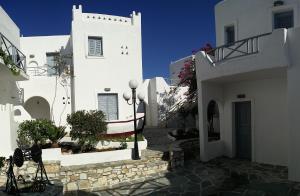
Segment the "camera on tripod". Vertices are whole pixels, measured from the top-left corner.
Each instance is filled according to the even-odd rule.
[[[15,175],[13,170],[14,166],[21,167],[23,166],[24,162],[25,161],[29,161],[31,160],[38,164],[36,174],[31,186],[30,187],[30,191],[35,192],[41,192],[45,191],[46,185],[47,184],[51,185],[51,184],[47,176],[47,175],[42,159],[42,149],[36,144],[34,144],[31,148],[23,150],[19,149],[21,148],[16,148],[13,154],[13,156],[10,156],[8,160],[9,162],[9,166],[7,172],[7,177],[5,193],[6,192],[10,194],[16,194],[20,193]],[[18,178],[23,180],[23,183],[25,183],[24,177],[20,175]]]

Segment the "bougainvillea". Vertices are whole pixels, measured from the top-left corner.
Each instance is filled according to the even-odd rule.
[[[185,61],[184,65],[180,72],[178,76],[180,81],[179,84],[179,86],[188,86],[189,88],[186,94],[187,95],[189,100],[194,99],[196,96],[197,84],[196,73],[195,58],[193,57],[189,59],[190,60]],[[195,50],[192,51],[193,56],[198,52],[201,51],[203,51],[210,55],[212,55],[214,54],[212,45],[208,43],[204,45],[206,46],[199,49]]]
[[[180,86],[188,86],[188,90],[186,95],[188,96],[193,94],[197,89],[196,71],[195,66],[195,60],[196,59],[192,58],[186,61],[185,62],[183,68],[182,67],[181,71],[178,76],[180,80],[179,85]]]

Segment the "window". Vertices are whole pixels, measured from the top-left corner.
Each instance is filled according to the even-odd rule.
[[[217,102],[213,100],[211,100],[208,105],[207,111],[207,115],[208,135],[208,141],[211,141],[220,140],[220,121],[219,108]]]
[[[116,94],[98,94],[98,109],[102,111],[106,115],[106,119],[110,121],[111,120],[118,120],[118,95]]]
[[[48,76],[52,76],[57,75],[56,59],[59,55],[58,53],[46,53],[47,67],[47,74]]]
[[[293,11],[285,11],[287,12],[274,13],[274,29],[285,28],[292,28],[294,25],[294,16]]]
[[[235,42],[235,28],[232,24],[232,26],[225,27],[225,44],[231,44]]]
[[[88,55],[91,56],[103,56],[103,47],[102,38],[100,37],[88,37]]]

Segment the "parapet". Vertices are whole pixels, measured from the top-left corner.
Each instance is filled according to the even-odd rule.
[[[110,15],[101,14],[93,13],[83,13],[82,11],[82,7],[80,4],[77,9],[76,5],[73,5],[73,21],[77,20],[88,21],[111,23],[115,24],[134,25],[141,25],[141,14],[140,12],[136,13],[134,10],[130,16],[131,17],[126,17]]]

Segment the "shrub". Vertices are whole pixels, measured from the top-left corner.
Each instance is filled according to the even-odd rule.
[[[38,119],[36,120],[28,120],[23,122],[19,125],[18,136],[18,140],[17,140],[19,147],[23,149],[31,147],[34,143],[42,145],[44,145],[48,139],[49,139],[54,147],[58,147],[57,142],[61,139],[66,135],[65,128],[66,127],[57,127],[52,121],[43,119]]]
[[[54,125],[50,128],[52,129],[49,129],[47,133],[49,141],[50,140],[53,148],[54,147],[58,147],[58,141],[62,139],[67,133],[66,131],[65,133],[65,127],[61,126],[58,127]]]
[[[78,140],[79,145],[81,146],[81,150],[84,151],[88,151],[94,148],[94,147],[98,141],[98,137],[99,137],[101,133],[106,132],[107,128],[107,124],[105,121],[105,116],[103,112],[101,111],[92,111],[88,112],[84,111],[77,111],[77,112],[67,116],[67,121],[71,126],[70,137],[71,135],[72,140]]]
[[[52,129],[54,125],[51,121],[43,119],[39,119],[35,120],[29,120],[22,122],[19,126],[18,135],[18,139],[17,141],[20,148],[29,148],[33,143],[42,145],[46,143],[46,141],[48,138],[48,131]]]

